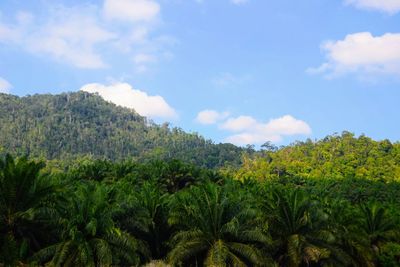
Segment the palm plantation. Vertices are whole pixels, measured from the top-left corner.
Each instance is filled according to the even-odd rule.
[[[40,162],[29,161],[25,158],[14,160],[9,154],[5,158],[0,160],[0,237],[1,245],[0,260],[10,265],[15,264],[16,259],[26,258],[29,254],[28,247],[37,249],[41,248],[41,242],[46,241],[46,228],[43,223],[54,213],[53,206],[51,200],[54,200],[56,189],[51,180],[40,171],[45,165]]]
[[[276,250],[274,254],[277,261],[281,266],[287,266],[294,267],[313,264],[320,262],[327,259],[332,256],[331,245],[334,241],[334,237],[327,227],[327,215],[322,212],[318,206],[299,192],[295,191],[288,193],[280,191],[272,192],[272,197],[264,203],[263,210],[271,226],[271,233],[276,241],[275,246]]]
[[[118,229],[112,219],[112,208],[107,201],[107,193],[103,187],[97,187],[91,184],[79,186],[71,202],[59,219],[57,224],[61,225],[60,234],[61,241],[39,251],[34,258],[40,262],[50,262],[55,266],[110,266],[113,264],[133,265],[138,263],[139,259],[140,248],[137,241],[128,234]]]
[[[245,180],[232,178],[232,170],[228,169],[217,172],[174,161],[139,163],[132,161],[116,162],[85,159],[64,165],[52,162],[46,168],[44,163],[26,158],[17,158],[7,155],[0,160],[0,266],[20,266],[27,264],[34,266],[268,266],[330,266],[359,267],[400,266],[400,209],[396,197],[400,191],[400,186],[395,182],[382,184],[374,181],[355,179],[329,180],[309,180],[288,175],[267,179],[260,178],[265,172],[254,172],[252,165],[238,171],[237,176],[246,176]],[[387,189],[383,194],[375,194],[383,185]]]
[[[118,223],[120,228],[125,230],[134,236],[145,242],[148,247],[152,259],[161,259],[165,257],[168,249],[167,244],[171,234],[171,230],[167,221],[168,205],[170,197],[168,194],[162,192],[160,188],[153,182],[146,181],[141,187],[139,192],[135,194],[128,193],[134,190],[130,183],[117,184],[116,187],[119,192],[118,202],[121,203],[114,213],[114,218]],[[124,186],[124,190],[120,188]]]
[[[369,247],[374,253],[378,254],[381,248],[388,242],[392,241],[396,241],[399,237],[398,232],[396,232],[396,226],[393,221],[390,220],[384,208],[374,203],[366,207],[365,205],[361,207],[362,215],[363,215],[359,223],[359,228],[361,229],[361,233],[365,236],[365,238],[368,242]]]
[[[262,250],[269,244],[270,240],[266,233],[255,224],[256,220],[253,211],[244,205],[240,198],[235,199],[233,195],[228,195],[229,187],[221,187],[211,184],[206,184],[202,186],[183,193],[178,196],[173,204],[170,223],[179,230],[172,238],[173,248],[168,257],[169,261],[173,264],[187,266],[247,266],[247,264],[258,265],[266,265],[269,261],[268,255],[265,255]]]

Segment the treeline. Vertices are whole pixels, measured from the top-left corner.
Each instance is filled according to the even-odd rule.
[[[234,170],[230,173],[238,179],[253,178],[261,180],[268,179],[282,179],[295,177],[300,181],[308,182],[315,179],[330,179],[359,178],[378,181],[400,181],[400,143],[393,143],[388,140],[376,141],[364,135],[357,137],[353,134],[345,131],[341,134],[330,135],[320,140],[313,141],[309,139],[305,141],[299,141],[287,146],[278,148],[270,143],[264,144],[261,151],[248,155],[243,158],[243,164],[238,172]],[[225,170],[229,173],[229,167]]]
[[[58,165],[53,162],[46,168],[42,162],[8,156],[0,159],[0,265],[11,266],[28,264],[32,266],[140,266],[152,263],[148,266],[400,266],[400,203],[399,196],[400,184],[394,179],[373,179],[351,176],[304,180],[301,175],[281,174],[272,177],[243,175],[243,170],[238,171],[235,178],[225,170],[220,172],[200,168],[177,160],[140,163],[132,161],[117,162],[83,159],[67,166]],[[267,160],[269,153],[264,155],[256,160]]]
[[[252,153],[252,149],[243,149],[230,144],[216,144],[195,133],[186,133],[182,129],[170,127],[168,123],[158,125],[137,114],[134,110],[120,107],[105,101],[100,96],[82,92],[58,94],[56,95],[38,95],[19,97],[0,93],[0,151],[12,151],[18,155],[26,155],[48,159],[72,160],[84,156],[103,159],[116,160],[134,159],[140,161],[146,161],[154,159],[168,159],[175,158],[207,168],[213,168],[226,165],[239,166],[241,162],[241,154],[245,151]]]
[[[296,176],[300,178],[333,178],[352,177],[393,179],[400,177],[400,143],[392,143],[387,140],[375,141],[365,136],[356,137],[347,131],[339,135],[332,135],[320,140],[308,140],[278,148],[266,142],[260,152],[249,146],[243,148],[228,144],[216,144],[195,133],[186,133],[182,129],[170,127],[168,123],[158,125],[137,114],[134,110],[120,107],[103,100],[100,96],[83,92],[55,95],[38,95],[19,97],[0,93],[0,155],[4,155],[7,151],[12,151],[15,155],[54,160],[60,160],[65,164],[69,164],[82,157],[115,161],[128,160],[147,162],[155,159],[160,160],[176,159],[202,167],[218,169],[222,167],[235,170],[241,166],[244,171],[239,176],[243,179],[247,174],[258,178],[273,177]]]

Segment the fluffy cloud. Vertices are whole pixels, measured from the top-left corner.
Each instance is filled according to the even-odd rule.
[[[253,117],[249,116],[240,116],[236,118],[231,118],[227,120],[224,124],[220,125],[220,128],[223,129],[231,131],[236,131],[234,132],[240,131],[244,131],[250,128],[252,128],[256,127],[258,123],[257,122]]]
[[[0,77],[0,93],[9,93],[9,92],[12,87],[12,85],[6,80],[4,78]]]
[[[107,65],[103,60],[96,47],[100,45],[116,38],[116,35],[109,31],[102,28],[97,20],[94,16],[89,16],[83,12],[78,11],[74,9],[63,9],[56,12],[60,14],[50,19],[50,21],[40,27],[31,35],[28,31],[24,35],[27,39],[21,41],[28,45],[28,48],[31,52],[49,55],[61,62],[65,61],[80,68],[86,68],[93,69],[106,67]]]
[[[105,60],[106,56],[119,55],[127,59],[131,59],[131,63],[143,69],[150,63],[142,60],[139,65],[135,59],[135,54],[145,54],[154,58],[159,58],[172,43],[165,42],[165,36],[152,36],[156,26],[154,22],[159,19],[160,7],[158,3],[152,0],[106,0],[103,6],[84,4],[68,7],[60,5],[54,6],[47,6],[43,8],[43,15],[39,17],[27,12],[19,12],[11,19],[5,21],[0,18],[0,43],[16,47],[36,55],[44,56],[62,63],[66,63],[79,68],[92,69],[105,68],[111,64]]]
[[[363,32],[347,35],[344,40],[334,41],[329,41],[322,45],[322,49],[326,54],[327,61],[317,68],[309,68],[308,73],[320,73],[329,77],[333,77],[348,73],[354,73],[362,75],[369,74],[389,74],[400,75],[400,33],[388,33],[381,36],[374,36],[368,32]]]
[[[105,0],[103,8],[104,14],[106,18],[124,21],[130,21],[134,22],[139,21],[150,21],[156,18],[160,11],[160,5],[156,2],[152,0]]]
[[[196,121],[205,125],[218,124],[219,129],[231,132],[231,135],[226,138],[225,141],[237,145],[258,144],[262,144],[267,141],[276,142],[280,142],[286,136],[303,135],[307,135],[311,134],[311,128],[307,123],[301,120],[297,119],[290,115],[286,115],[279,118],[273,119],[267,122],[261,122],[250,116],[240,116],[233,118],[228,118],[229,113],[225,112],[221,113],[214,110],[203,110],[197,116]]]
[[[177,117],[176,111],[165,101],[163,97],[157,95],[155,96],[150,96],[145,92],[138,90],[132,88],[132,86],[126,83],[116,83],[108,86],[96,83],[92,83],[83,86],[80,90],[91,93],[97,93],[101,96],[106,100],[120,106],[129,108],[133,109],[141,115],[152,118],[158,118],[173,119]]]
[[[392,14],[396,13],[400,11],[400,1],[398,0],[345,0],[346,5],[347,4],[356,6],[358,8],[363,9],[376,10]]]
[[[215,124],[220,121],[228,117],[230,113],[226,112],[218,112],[214,110],[204,110],[200,112],[199,112],[196,118],[196,120],[198,123],[206,125]]]
[[[261,144],[267,141],[278,142],[282,140],[284,136],[301,135],[307,135],[311,134],[311,128],[306,122],[297,119],[288,114],[284,116],[276,119],[272,119],[266,123],[260,122],[249,116],[242,116],[235,118],[230,118],[219,127],[229,131],[236,132],[236,134],[229,136],[225,141],[238,145],[255,144]]]
[[[59,7],[54,9],[48,19],[45,23],[35,23],[35,17],[31,14],[25,13],[25,19],[21,20],[20,15],[16,15],[16,23],[8,25],[0,23],[0,42],[17,46],[34,54],[47,55],[59,61],[68,63],[80,68],[87,68],[91,69],[98,68],[102,68],[106,66],[100,54],[96,51],[96,46],[109,41],[116,37],[114,34],[100,27],[97,18],[93,14],[93,8],[86,7],[85,9],[69,8]]]

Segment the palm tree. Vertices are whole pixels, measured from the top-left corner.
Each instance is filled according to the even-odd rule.
[[[47,176],[40,171],[45,165],[41,162],[30,161],[24,157],[16,160],[8,154],[5,158],[0,160],[0,240],[3,244],[0,248],[0,261],[11,265],[18,259],[23,259],[30,253],[30,249],[36,250],[40,248],[41,244],[40,240],[45,232],[45,218],[53,212],[54,201],[51,201],[55,194],[56,188]]]
[[[384,208],[374,203],[375,204],[365,205],[361,206],[362,215],[359,227],[364,235],[368,241],[372,249],[375,253],[379,253],[380,249],[386,242],[391,241],[395,241],[396,237],[396,227],[393,221],[389,219],[386,212]]]
[[[61,241],[57,243],[39,251],[32,259],[42,262],[49,262],[55,266],[110,266],[113,264],[119,265],[138,264],[140,247],[135,239],[115,226],[112,217],[112,208],[107,201],[107,193],[104,187],[90,183],[79,187],[72,200],[59,222],[62,228],[60,233]]]
[[[116,185],[116,189],[119,193],[118,199],[119,207],[114,214],[114,218],[120,227],[141,240],[145,241],[151,253],[151,259],[162,259],[165,255],[167,251],[166,241],[168,241],[170,237],[170,228],[167,220],[169,195],[162,193],[160,188],[153,182],[144,182],[140,189],[136,193],[130,184],[123,182]],[[121,190],[121,186],[126,187]],[[121,192],[128,190],[130,192]]]
[[[195,266],[247,266],[248,264],[261,266],[269,262],[269,258],[264,255],[261,250],[265,245],[269,243],[270,239],[261,229],[256,226],[255,213],[247,207],[243,200],[238,197],[234,197],[231,189],[227,186],[223,187],[208,183],[199,187],[194,187],[189,190],[179,193],[172,203],[171,211],[170,224],[177,230],[173,237],[171,242],[172,248],[168,256],[169,262],[174,265]]]
[[[261,208],[264,212],[270,225],[271,234],[276,243],[275,257],[281,266],[295,266],[308,265],[319,262],[330,257],[331,253],[330,247],[334,240],[332,233],[326,228],[327,217],[314,203],[303,195],[300,191],[296,190],[289,192],[278,190],[272,193],[271,197],[264,202]]]
[[[328,223],[329,225],[329,229],[335,237],[335,245],[331,247],[332,254],[330,258],[322,260],[325,264],[329,263],[329,266],[343,266],[366,267],[370,267],[374,266],[372,249],[371,250],[367,240],[364,235],[360,233],[360,228],[358,223],[360,215],[360,210],[354,207],[350,202],[343,200],[338,200],[327,198],[323,198],[320,200],[324,210],[328,215],[330,219]],[[341,261],[337,261],[337,258],[332,257],[335,252],[338,254]]]
[[[332,216],[335,219],[332,224],[334,224],[333,230],[336,237],[336,242],[347,255],[352,266],[368,267],[377,266],[377,259],[382,248],[387,242],[396,241],[397,233],[395,223],[388,217],[384,208],[375,203],[367,205],[363,205],[358,208],[348,207],[343,201],[331,208]]]

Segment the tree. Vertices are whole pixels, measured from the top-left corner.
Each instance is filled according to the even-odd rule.
[[[146,182],[141,186],[139,190],[135,192],[134,188],[130,185],[124,182],[123,182],[116,187],[119,193],[118,199],[119,207],[115,212],[114,217],[119,226],[141,240],[145,241],[151,253],[151,259],[160,259],[164,258],[167,252],[167,248],[166,244],[170,236],[171,231],[167,221],[169,195],[163,193],[157,185],[153,182]],[[121,185],[126,188],[129,193],[122,193]]]
[[[235,197],[228,186],[221,187],[210,183],[179,193],[173,201],[170,220],[170,224],[178,230],[171,239],[172,249],[168,256],[169,261],[174,265],[194,266],[198,264],[208,266],[245,266],[248,264],[261,266],[267,264],[269,260],[262,251],[262,248],[270,242],[269,238],[261,228],[255,225],[256,221],[255,214],[246,204],[241,198]]]
[[[360,231],[359,220],[361,216],[359,207],[353,205],[348,201],[338,199],[326,198],[326,197],[320,200],[324,210],[330,218],[328,224],[329,229],[335,237],[335,246],[330,248],[336,248],[335,253],[341,255],[342,262],[337,262],[335,258],[331,257],[325,260],[326,263],[331,263],[331,266],[345,265],[342,263],[345,262],[347,266],[362,267],[370,267],[374,266],[374,256],[366,238]]]
[[[387,242],[396,240],[397,230],[395,225],[393,221],[388,217],[386,212],[384,208],[375,203],[368,205],[361,205],[362,215],[363,215],[360,222],[359,228],[368,240],[371,247],[374,252],[378,254],[382,246]]]
[[[142,247],[138,245],[138,241],[125,232],[122,231],[116,227],[112,219],[112,208],[107,201],[107,194],[104,187],[89,183],[80,186],[73,197],[69,206],[58,222],[61,226],[60,233],[61,240],[57,243],[43,249],[36,253],[33,259],[43,263],[49,261],[56,266],[111,266],[112,264],[121,265],[138,264],[140,251]]]
[[[13,265],[17,259],[25,259],[31,251],[40,248],[40,241],[46,232],[46,217],[54,213],[54,202],[52,200],[56,192],[56,188],[47,175],[40,172],[45,165],[41,162],[30,161],[26,157],[15,159],[8,154],[5,158],[0,160],[0,241],[2,241],[2,245],[0,245],[0,262],[2,261],[7,265]]]
[[[272,193],[271,197],[264,201],[262,208],[270,225],[271,234],[275,242],[276,249],[274,256],[281,266],[288,266],[292,267],[317,263],[330,257],[331,253],[330,247],[334,240],[332,233],[326,228],[327,217],[314,203],[303,195],[300,191],[296,190],[289,192],[282,190],[277,190]]]

